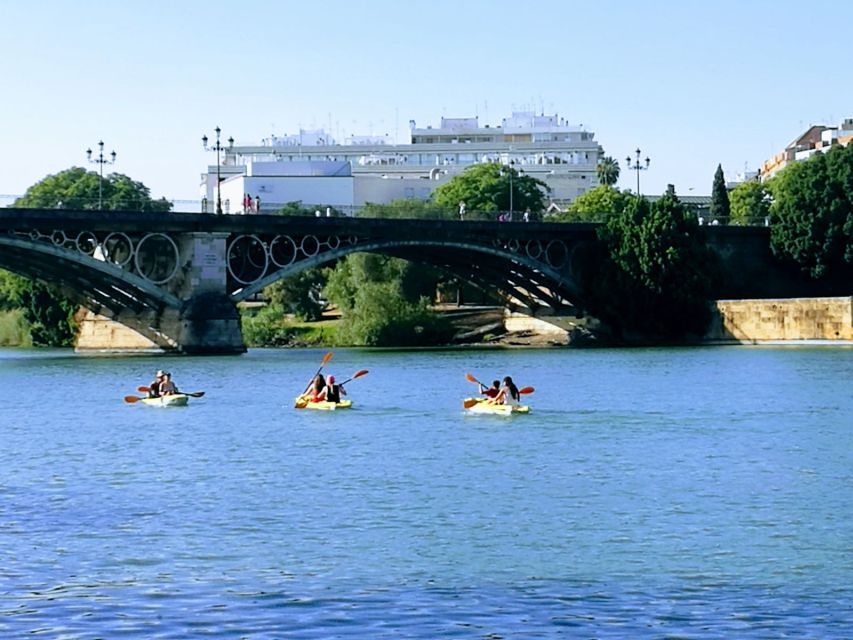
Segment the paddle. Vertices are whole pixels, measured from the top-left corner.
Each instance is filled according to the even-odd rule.
[[[466,372],[465,376],[468,381],[479,385],[482,387],[488,388],[488,387],[478,380],[471,374]]]
[[[135,403],[140,401],[144,398],[129,395],[124,397],[124,401],[127,403]]]
[[[182,394],[191,397],[202,397],[205,395],[205,391],[195,392],[191,392],[177,391],[178,394]],[[141,386],[136,389],[140,392],[146,393],[150,391],[150,387]]]
[[[480,402],[486,401],[485,399],[470,398],[463,400],[463,406],[465,409],[469,409],[474,406]],[[530,394],[535,392],[535,388],[530,386],[519,389],[519,395]]]
[[[370,372],[367,370],[360,370],[354,374],[348,379],[340,384],[339,386],[343,386],[351,381],[364,376],[368,374]]]
[[[309,382],[305,390],[295,401],[295,408],[301,409],[306,407],[309,401],[306,396],[316,376],[320,374],[324,366],[330,361],[333,356],[333,352],[328,352],[323,359],[320,366]]]

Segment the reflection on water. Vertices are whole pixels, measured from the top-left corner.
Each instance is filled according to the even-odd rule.
[[[61,352],[0,351],[0,384],[12,391],[0,408],[0,636],[168,637],[558,637],[848,637],[853,635],[851,525],[853,350],[842,348],[738,348],[568,351],[337,351],[326,371],[345,377],[364,367],[371,373],[348,386],[356,408],[336,413],[294,411],[292,401],[322,360],[323,351],[258,351],[232,358],[84,358]],[[511,374],[520,384],[536,386],[530,416],[464,415],[460,400],[476,390],[463,377],[469,371],[482,379]],[[180,388],[207,392],[184,409],[162,409],[121,402],[159,368],[171,369]]]

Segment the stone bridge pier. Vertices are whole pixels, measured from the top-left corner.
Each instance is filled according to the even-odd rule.
[[[226,254],[229,234],[221,232],[185,232],[170,235],[177,260],[172,262],[167,244],[142,256],[141,261],[162,276],[170,271],[173,264],[178,266],[167,282],[158,283],[176,300],[163,306],[125,307],[116,311],[109,308],[93,310],[83,319],[77,345],[78,351],[128,349],[157,349],[192,354],[238,354],[246,351],[242,337],[238,310],[228,294]]]

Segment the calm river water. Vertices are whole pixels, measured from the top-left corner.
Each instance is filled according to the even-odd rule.
[[[82,357],[59,351],[0,351],[0,385],[7,390],[0,408],[0,637],[127,638],[725,638],[851,638],[853,630],[853,348],[723,347],[643,350],[393,351],[337,350],[326,370],[341,379],[364,367],[371,372],[348,385],[356,408],[332,413],[292,410],[292,399],[319,365],[324,350],[260,350],[228,358]],[[520,385],[534,385],[531,416],[508,417],[463,415],[460,401],[476,389],[463,378],[467,371],[485,381],[510,373]],[[154,408],[122,401],[159,368],[171,369],[178,386],[207,393],[184,409]]]

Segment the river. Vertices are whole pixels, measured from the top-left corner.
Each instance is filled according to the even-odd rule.
[[[337,350],[325,370],[342,379],[363,368],[371,372],[348,385],[354,409],[329,413],[293,410],[292,399],[319,365],[325,350],[252,350],[239,358],[85,357],[62,351],[0,350],[0,384],[7,390],[0,415],[0,636],[84,638],[592,638],[850,638],[853,630],[853,348],[800,346],[606,350]],[[510,373],[520,386],[533,385],[530,416],[464,415],[460,400],[476,391],[465,372],[487,381]],[[122,401],[159,368],[170,369],[179,388],[207,393],[184,408],[162,409]]]

